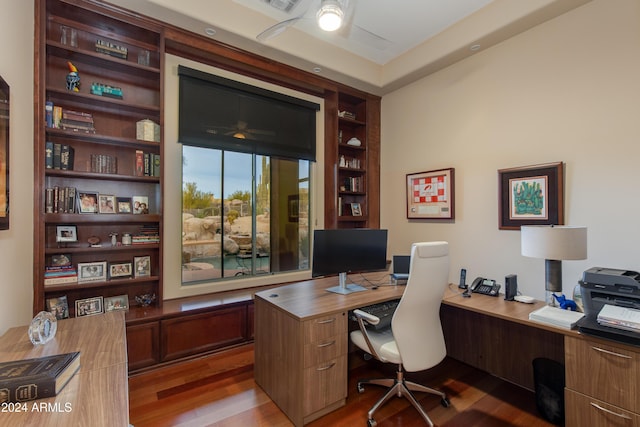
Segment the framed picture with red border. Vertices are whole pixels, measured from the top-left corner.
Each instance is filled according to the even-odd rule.
[[[454,168],[443,169],[409,174],[406,175],[407,207],[407,219],[452,220],[455,218],[454,201]]]

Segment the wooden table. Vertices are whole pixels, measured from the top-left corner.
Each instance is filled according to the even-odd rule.
[[[0,425],[13,427],[34,426],[40,427],[53,426],[104,426],[112,427],[129,425],[127,358],[126,354],[125,319],[123,312],[112,312],[101,315],[60,320],[55,338],[43,346],[33,346],[27,335],[28,326],[16,327],[8,330],[0,339],[0,361],[8,361],[41,357],[50,355],[80,351],[80,369],[56,397],[25,402],[20,408],[13,408],[13,412],[0,412]]]

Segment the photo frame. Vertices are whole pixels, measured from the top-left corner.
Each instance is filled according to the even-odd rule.
[[[129,197],[116,197],[116,205],[117,213],[123,213],[128,214],[132,213],[132,199]]]
[[[136,214],[149,214],[149,210],[148,197],[146,196],[133,196],[132,200],[133,204],[133,213]]]
[[[299,222],[299,195],[288,195],[288,218],[289,222]]]
[[[80,317],[99,314],[103,313],[103,296],[98,296],[84,299],[80,299],[75,301],[75,316]]]
[[[455,217],[454,168],[442,169],[416,173],[406,174],[406,181],[407,219],[453,220]]]
[[[105,313],[113,311],[120,311],[129,309],[129,299],[127,293],[122,295],[115,296],[109,297],[104,297],[104,311]]]
[[[353,216],[362,216],[362,213],[361,204],[357,202],[353,203],[351,203],[351,212]]]
[[[56,225],[56,242],[61,243],[74,242],[78,242],[77,231],[77,227],[74,225]]]
[[[98,213],[98,192],[93,192],[82,191],[78,193],[79,213],[85,214],[86,213]]]
[[[150,256],[141,256],[139,257],[134,257],[134,277],[138,278],[139,277],[147,277],[151,275],[151,263]]]
[[[132,276],[133,269],[131,261],[123,261],[121,262],[117,262],[109,263],[109,278],[111,279],[128,278]]]
[[[98,262],[78,263],[78,282],[101,281],[106,281],[107,277],[107,262],[105,261]]]
[[[564,162],[551,163],[498,170],[499,190],[498,194],[499,202],[499,229],[506,230],[519,230],[522,225],[564,225]]]
[[[99,203],[98,205],[100,214],[116,214],[116,199],[114,195],[103,194],[99,194],[98,199]]]
[[[9,86],[4,79],[0,76],[0,230],[9,230],[9,224],[9,150],[10,146],[9,131],[9,124],[10,90]]]
[[[69,309],[68,305],[67,296],[63,295],[58,297],[46,299],[47,310],[53,314],[58,320],[62,319],[69,318]]]

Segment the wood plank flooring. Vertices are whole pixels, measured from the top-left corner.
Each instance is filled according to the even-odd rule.
[[[290,421],[255,383],[253,377],[254,345],[246,345],[225,352],[163,368],[152,372],[133,376],[129,380],[130,422],[135,427],[158,427],[169,426],[202,427],[206,426],[225,427],[251,426],[286,427],[292,426]],[[430,371],[408,375],[409,379],[446,391],[451,402],[450,408],[443,408],[438,397],[417,392],[417,397],[435,424],[441,427],[504,427],[508,426],[545,427],[552,425],[541,418],[536,409],[533,393],[447,357],[442,363]],[[356,390],[357,378],[395,377],[394,366],[371,361],[363,362],[361,353],[353,353],[350,358],[349,395],[345,406],[311,423],[308,427],[333,426],[367,426],[367,412],[384,392],[382,387],[370,386],[360,395]],[[379,427],[403,426],[424,426],[424,422],[406,399],[394,398],[377,411],[375,418]]]

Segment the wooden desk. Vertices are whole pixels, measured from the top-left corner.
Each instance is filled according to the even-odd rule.
[[[16,327],[8,330],[0,339],[0,361],[10,361],[80,351],[80,369],[56,397],[26,402],[27,412],[0,413],[0,425],[13,427],[34,426],[40,427],[53,426],[129,426],[126,342],[124,312],[111,312],[107,314],[60,320],[55,339],[42,346],[33,346],[27,335],[28,326]]]
[[[375,303],[401,298],[405,286],[381,286],[377,289],[343,295],[327,292],[326,289],[337,284],[338,278],[332,277],[298,283],[255,293],[255,380],[296,426],[301,426],[344,405],[347,396],[348,316],[349,310]],[[384,277],[379,272],[366,277],[379,278]]]

